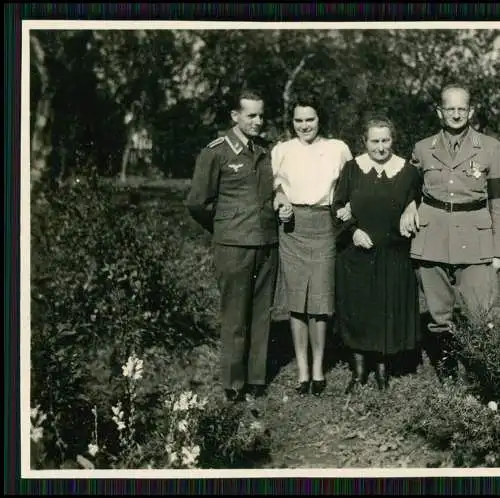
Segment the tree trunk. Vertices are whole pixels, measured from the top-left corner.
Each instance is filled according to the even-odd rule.
[[[285,85],[283,93],[283,125],[285,134],[287,138],[291,138],[290,133],[288,128],[289,116],[289,108],[291,96],[292,87],[295,80],[300,72],[304,67],[306,63],[309,58],[313,57],[313,54],[308,54],[303,57],[300,62],[296,67],[291,73]]]
[[[127,169],[129,162],[131,150],[133,144],[132,139],[134,128],[130,122],[127,133],[127,139],[124,151],[122,157],[121,169],[120,176],[120,182],[126,182],[127,174]]]
[[[39,74],[41,87],[40,98],[36,107],[31,140],[30,155],[31,165],[30,169],[31,175],[31,191],[38,185],[47,169],[48,163],[48,159],[52,150],[52,146],[50,133],[52,118],[52,93],[49,88],[49,79],[48,72],[45,62],[45,53],[39,40],[34,34],[30,34],[30,39],[32,51],[33,62]]]

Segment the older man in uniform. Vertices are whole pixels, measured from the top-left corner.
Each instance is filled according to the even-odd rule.
[[[483,310],[490,312],[496,293],[496,272],[500,266],[500,141],[480,133],[470,127],[470,120],[474,112],[471,106],[469,90],[459,85],[449,85],[441,91],[441,103],[437,110],[443,129],[437,134],[419,141],[414,148],[411,162],[420,170],[423,183],[421,205],[417,208],[413,202],[401,218],[401,233],[406,236],[415,233],[411,248],[411,257],[419,261],[419,275],[431,318],[428,329],[439,334],[438,339],[441,358],[440,375],[456,377],[457,363],[452,354],[453,313],[456,299],[455,287],[466,309],[473,313]]]
[[[193,218],[213,235],[214,260],[221,301],[222,382],[228,400],[239,401],[246,394],[255,397],[265,394],[267,353],[271,313],[278,264],[277,241],[277,218],[273,206],[273,181],[269,150],[266,143],[259,136],[263,123],[264,101],[255,91],[243,91],[238,97],[230,114],[235,125],[225,135],[213,141],[202,150],[197,159],[190,192],[186,204]]]

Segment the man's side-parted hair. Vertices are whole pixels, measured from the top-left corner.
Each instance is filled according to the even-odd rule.
[[[237,111],[241,110],[241,101],[245,99],[248,100],[260,101],[264,102],[263,96],[257,91],[253,89],[244,89],[239,92],[235,94],[233,101],[231,103],[231,111]]]
[[[442,87],[441,91],[439,95],[439,105],[441,105],[442,104],[443,96],[447,91],[453,89],[457,89],[462,90],[467,93],[469,100],[469,105],[471,105],[472,97],[471,91],[469,87],[466,85],[459,83],[455,82],[451,82]]]

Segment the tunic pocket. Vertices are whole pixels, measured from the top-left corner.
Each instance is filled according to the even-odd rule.
[[[475,224],[478,232],[479,244],[479,254],[480,259],[491,259],[494,255],[494,246],[493,239],[492,224],[491,219],[487,220],[481,220]]]
[[[228,210],[216,210],[214,217],[214,221],[219,221],[231,219],[236,215],[237,209],[232,209]]]
[[[425,218],[420,217],[419,223],[420,227],[416,233],[412,241],[411,246],[411,254],[417,256],[421,256],[424,252],[428,229],[429,224],[429,220]]]
[[[424,183],[429,187],[442,185],[444,180],[442,170],[444,169],[440,166],[435,164],[424,164],[423,167]]]

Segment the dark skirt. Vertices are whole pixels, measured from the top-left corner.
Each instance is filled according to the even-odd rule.
[[[420,323],[418,285],[415,272],[410,259],[408,249],[404,243],[402,246],[382,246],[369,251],[358,248],[351,245],[338,253],[336,275],[337,291],[337,317],[339,330],[345,344],[353,350],[376,353],[383,355],[391,355],[414,349],[420,341]]]
[[[292,221],[280,226],[279,246],[280,262],[278,284],[276,295],[275,308],[298,313],[307,313],[313,315],[332,315],[335,310],[335,234],[331,212],[329,206],[314,207],[293,205],[294,217]]]

